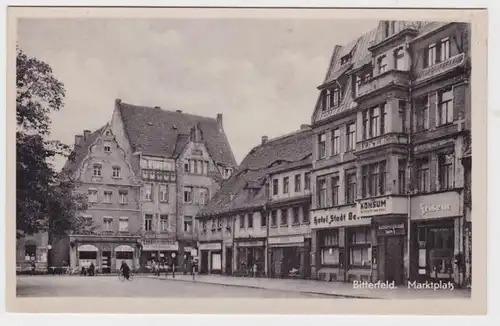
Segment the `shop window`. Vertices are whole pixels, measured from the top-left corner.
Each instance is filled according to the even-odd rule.
[[[273,182],[273,195],[276,195],[274,196],[278,195],[279,183],[278,179],[274,179]]]
[[[319,178],[318,177],[317,185],[318,193],[317,198],[317,202],[318,208],[325,208],[326,206],[326,196],[327,190],[326,179],[323,177]]]
[[[276,227],[277,225],[277,211],[275,210],[274,209],[271,213],[271,225],[272,227]]]
[[[332,201],[332,206],[338,206],[339,204],[339,177],[337,176],[335,176],[331,178],[331,183]]]
[[[34,260],[36,256],[36,252],[37,246],[33,244],[28,244],[26,245],[25,246],[25,259],[28,260]]]
[[[429,159],[427,158],[422,158],[417,160],[416,164],[417,168],[417,188],[418,192],[423,193],[429,192],[430,190],[430,185],[429,164]]]
[[[350,246],[349,251],[350,267],[367,267],[371,266],[371,250],[370,243],[371,239],[370,228],[365,227],[353,229],[349,231],[349,240]]]
[[[357,181],[356,171],[352,171],[347,171],[346,174],[346,204],[352,204],[354,203],[356,199],[356,195]]]
[[[280,225],[283,226],[287,226],[288,224],[288,208],[283,208],[285,209],[281,209],[281,218]]]
[[[446,155],[444,154],[439,156],[439,181],[441,190],[448,189],[452,189],[454,185],[453,163],[454,159],[454,154]]]
[[[294,225],[296,225],[300,223],[300,211],[299,207],[294,207],[292,210],[292,215],[293,213],[292,220]]]
[[[340,154],[340,130],[341,129],[337,128],[332,131],[332,155],[336,155]]]
[[[286,194],[288,193],[289,189],[289,177],[284,177],[283,180],[283,193]]]
[[[321,265],[332,265],[334,266],[339,265],[339,233],[337,228],[332,230],[327,230],[320,232],[320,245],[321,261]]]
[[[317,143],[318,149],[318,159],[322,159],[326,157],[326,134],[324,133],[318,135],[318,145]]]
[[[438,92],[437,120],[437,126],[449,124],[453,122],[453,91],[451,87],[446,89]]]
[[[116,254],[116,260],[120,261],[121,260],[133,260],[133,252],[129,251],[117,251]]]
[[[301,174],[299,174],[295,175],[294,185],[295,187],[295,192],[300,192],[301,190],[301,176],[302,178]]]
[[[306,190],[310,190],[310,186],[311,182],[310,183],[311,178],[311,174],[310,172],[306,172],[304,175],[304,189]]]

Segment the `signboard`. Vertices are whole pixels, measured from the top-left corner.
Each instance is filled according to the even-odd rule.
[[[378,225],[377,229],[377,233],[379,236],[398,235],[404,235],[406,232],[405,228],[405,224],[401,222],[402,223],[398,223],[388,224]]]
[[[98,250],[98,248],[96,246],[88,244],[84,245],[80,245],[78,248],[78,251],[87,252],[97,252]]]
[[[411,202],[411,219],[416,220],[433,219],[447,217],[456,217],[461,215],[460,195],[456,192],[452,191],[442,193],[429,195],[412,197]]]
[[[221,250],[222,246],[220,242],[215,242],[217,243],[201,243],[199,247],[200,250]]]
[[[323,210],[312,211],[312,218],[311,229],[315,229],[333,227],[338,227],[358,225],[368,225],[371,223],[371,219],[368,217],[361,217],[356,214],[356,209],[353,207],[345,207],[342,208]]]
[[[304,236],[302,235],[297,235],[293,236],[288,236],[274,237],[270,237],[267,242],[271,245],[285,244],[298,243],[303,243],[304,241]]]
[[[238,247],[255,247],[264,246],[264,241],[247,241],[243,242],[238,242]]]
[[[143,242],[143,246],[142,250],[145,251],[178,251],[178,242],[176,241],[160,239],[144,239]]]
[[[373,216],[391,214],[407,214],[407,199],[404,197],[389,197],[384,197],[359,201],[357,205],[357,214],[362,217],[367,216]]]

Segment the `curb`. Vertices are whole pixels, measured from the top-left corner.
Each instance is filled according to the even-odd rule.
[[[173,281],[191,283],[201,283],[206,284],[233,287],[248,288],[273,291],[297,293],[301,294],[318,295],[329,297],[343,298],[354,299],[383,299],[381,298],[371,297],[341,294],[329,293],[318,292],[310,291],[293,291],[281,289],[276,289],[268,288],[260,286],[249,285],[235,284],[231,284],[212,282],[187,280],[170,278],[152,277],[147,277],[151,279],[155,279],[167,281]]]

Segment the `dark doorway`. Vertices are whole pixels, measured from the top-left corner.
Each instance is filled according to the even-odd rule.
[[[208,272],[208,271],[209,251],[201,251],[201,260],[200,273],[203,274],[207,274]]]
[[[233,252],[231,247],[227,247],[226,249],[225,262],[225,271],[226,275],[232,275],[232,254]]]
[[[404,256],[404,237],[400,236],[389,236],[384,239],[385,247],[385,280],[390,282],[394,281],[396,285],[403,284],[404,259],[403,254]]]
[[[104,273],[106,274],[111,272],[111,251],[104,251],[103,250],[101,259],[102,261],[101,267],[102,269],[102,273]]]

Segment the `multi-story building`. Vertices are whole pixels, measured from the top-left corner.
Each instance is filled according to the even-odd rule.
[[[236,167],[236,163],[223,128],[222,114],[218,114],[216,118],[203,117],[183,113],[179,110],[169,111],[156,107],[146,107],[129,104],[116,100],[111,126],[118,142],[124,149],[134,172],[141,180],[140,198],[141,230],[141,251],[140,264],[142,268],[154,261],[164,262],[170,265],[174,264],[181,268],[187,268],[191,251],[196,245],[197,237],[194,220],[197,213],[220,187],[221,183],[228,178]]]
[[[89,207],[87,211],[81,213],[82,217],[90,219],[95,229],[85,234],[70,234],[68,238],[51,240],[55,243],[51,257],[56,266],[60,266],[65,259],[69,258],[69,263],[72,268],[90,265],[94,263],[98,270],[105,273],[117,270],[122,261],[127,261],[129,266],[135,269],[138,265],[139,252],[138,243],[140,236],[139,232],[141,223],[139,199],[140,180],[136,177],[126,153],[116,140],[116,136],[108,123],[104,126],[93,132],[86,130],[80,135],[75,135],[75,145],[72,158],[68,160],[63,168],[63,173],[69,178],[75,181],[77,185],[76,191],[87,195]]]
[[[382,21],[377,28],[344,46],[335,47],[325,82],[319,87],[320,93],[312,119],[314,131],[312,227],[312,276],[321,279],[348,281],[358,279],[402,282],[419,279],[450,280],[460,283],[464,280],[463,265],[459,258],[464,252],[464,189],[463,146],[470,127],[470,94],[467,65],[469,52],[467,24]]]
[[[303,126],[300,131],[270,140],[264,135],[260,145],[252,149],[245,158],[238,169],[197,216],[200,225],[199,232],[200,271],[206,273],[222,273],[228,275],[255,273],[255,275],[267,275],[275,277],[307,275],[310,237],[309,226],[310,179],[309,172],[311,161],[311,129],[307,126]]]

